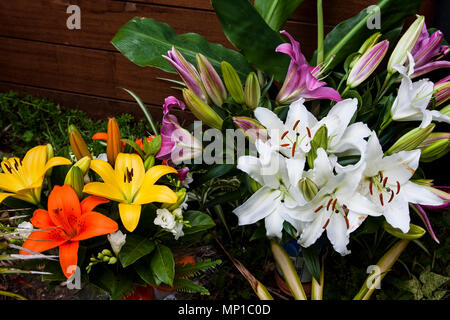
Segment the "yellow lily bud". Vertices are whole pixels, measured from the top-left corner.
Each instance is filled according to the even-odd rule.
[[[432,123],[425,128],[416,128],[411,130],[398,139],[385,153],[387,155],[391,155],[398,152],[403,151],[408,151],[416,149],[432,132],[436,125]]]
[[[166,203],[162,204],[161,208],[165,208],[169,210],[169,211],[173,211],[181,206],[184,201],[186,198],[186,190],[184,187],[176,192],[176,194],[178,198],[176,202],[177,203],[171,204]]]
[[[79,160],[86,156],[92,157],[85,142],[77,128],[73,125],[70,125],[68,129],[69,133],[69,141],[74,154],[77,160]]]
[[[234,101],[239,104],[243,104],[245,102],[244,97],[244,92],[241,81],[236,71],[233,66],[229,63],[224,60],[221,64],[222,75],[224,80],[225,85],[228,91],[231,95]]]
[[[81,169],[83,176],[85,176],[88,171],[90,167],[91,159],[89,156],[85,156],[73,165]]]
[[[200,120],[210,127],[215,128],[220,130],[222,128],[223,120],[214,110],[194,93],[190,90],[185,88],[183,91],[183,97],[186,104],[191,111],[196,117],[196,118]]]
[[[417,18],[411,25],[405,33],[401,38],[397,44],[390,57],[387,67],[388,73],[392,74],[397,71],[392,67],[395,65],[402,65],[406,62],[407,58],[407,53],[411,51],[415,45],[420,35],[424,25],[425,21],[424,16],[417,16]]]
[[[246,105],[251,109],[256,109],[258,106],[260,100],[261,92],[261,91],[257,75],[253,72],[251,72],[248,76],[246,80],[244,92],[244,97]]]
[[[112,165],[114,165],[118,154],[121,152],[121,139],[119,127],[117,121],[114,117],[110,118],[109,119],[107,129],[107,156],[108,162]]]
[[[81,169],[80,168],[76,166],[72,166],[72,167],[68,172],[65,179],[64,184],[70,185],[74,190],[79,198],[81,198],[83,194],[82,189],[83,191],[84,185],[84,176]]]

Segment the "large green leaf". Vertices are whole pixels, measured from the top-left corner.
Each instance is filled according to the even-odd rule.
[[[196,63],[196,54],[201,53],[206,57],[219,72],[221,69],[219,64],[223,61],[227,61],[236,69],[241,79],[245,79],[248,74],[252,69],[245,59],[240,53],[226,48],[219,44],[215,44],[207,41],[203,36],[193,33],[189,33],[177,35],[169,25],[150,18],[143,18],[135,17],[121,27],[112,40],[112,44],[124,55],[131,61],[140,66],[150,66],[159,68],[167,72],[175,72],[172,66],[162,57],[174,46],[181,52],[188,61],[194,64]]]
[[[183,231],[185,235],[195,233],[209,229],[215,226],[215,224],[213,220],[209,215],[199,211],[195,211],[191,210],[184,213],[183,218],[183,220],[189,221],[190,226],[192,227],[185,227],[184,226]]]
[[[355,16],[338,24],[325,38],[324,45],[326,55],[325,60],[331,56],[336,55],[330,67],[331,68],[344,61],[348,55],[358,50],[361,45],[368,37],[377,32],[385,33],[400,26],[405,18],[416,13],[422,0],[380,0],[377,4],[381,14],[381,29],[368,29],[367,24],[376,12],[376,10],[368,11],[365,9]]]
[[[304,1],[302,0],[254,0],[254,6],[261,16],[270,27],[275,31],[279,31],[286,21],[300,4]]]
[[[210,0],[222,25],[223,30],[226,36],[231,43],[244,54],[248,61],[280,82],[284,79],[290,61],[288,56],[284,54],[275,52],[276,47],[280,44],[284,42],[283,38],[268,25],[248,0]]]
[[[137,235],[132,234],[128,234],[127,236],[125,245],[122,248],[119,254],[119,258],[121,263],[123,267],[127,267],[135,262],[139,259],[153,251],[155,247],[155,243],[151,240]]]
[[[152,256],[151,263],[150,263],[154,276],[158,278],[160,281],[165,283],[171,286],[173,285],[174,276],[175,272],[175,266],[173,254],[171,250],[167,247],[163,245],[159,244],[156,247],[155,251]]]

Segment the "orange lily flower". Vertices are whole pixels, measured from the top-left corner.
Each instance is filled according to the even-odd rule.
[[[54,248],[59,247],[59,254],[60,264],[64,274],[68,279],[75,271],[74,266],[77,266],[79,241],[102,235],[108,234],[118,230],[118,224],[113,220],[99,213],[92,211],[95,207],[101,204],[109,202],[109,200],[95,196],[90,196],[86,198],[80,203],[75,191],[68,185],[55,186],[51,192],[48,199],[48,211],[41,209],[37,209],[30,220],[34,227],[42,230],[33,232],[23,244],[23,248],[31,250],[39,253]],[[27,251],[21,250],[19,254],[29,254]]]

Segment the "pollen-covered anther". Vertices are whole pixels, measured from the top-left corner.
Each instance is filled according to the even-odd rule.
[[[393,200],[394,196],[395,195],[393,190],[391,190],[391,195],[389,201],[388,199],[388,203],[389,203]]]
[[[297,120],[294,125],[292,130],[296,130],[296,128],[298,125],[300,121],[301,120]]]
[[[282,134],[281,139],[282,140],[283,140],[289,132],[290,131],[286,131]]]
[[[396,181],[397,186],[397,190],[396,194],[398,194],[400,191],[400,185],[399,181]]]
[[[306,127],[307,133],[309,138],[311,138],[311,133],[309,127]]]
[[[324,226],[323,225],[323,229],[327,229],[326,228],[328,225],[330,221],[330,219],[327,219],[327,220]]]
[[[317,208],[316,208],[314,212],[316,213],[320,211],[324,206],[322,205],[320,206]]]
[[[344,217],[346,224],[347,229],[349,229],[349,221],[347,216],[345,214]]]
[[[383,195],[381,192],[379,195],[380,202],[382,206],[384,206],[384,202]]]

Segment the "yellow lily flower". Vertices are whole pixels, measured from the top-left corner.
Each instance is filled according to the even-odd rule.
[[[82,192],[102,197],[119,202],[119,211],[122,222],[125,228],[131,232],[137,227],[141,212],[141,205],[153,202],[170,203],[175,203],[179,197],[169,187],[161,185],[155,185],[155,182],[164,175],[177,172],[174,168],[163,165],[158,165],[151,167],[146,173],[142,158],[136,154],[119,153],[116,159],[114,170],[108,162],[101,160],[92,160],[90,168],[98,174],[104,181],[88,183],[84,188]]]
[[[3,173],[0,173],[0,189],[7,192],[0,192],[0,204],[6,197],[12,197],[23,200],[36,205],[40,204],[40,197],[42,185],[46,172],[52,167],[60,165],[71,165],[71,161],[62,157],[51,157],[49,160],[47,144],[31,148],[22,159],[15,157],[4,159],[1,163]]]

